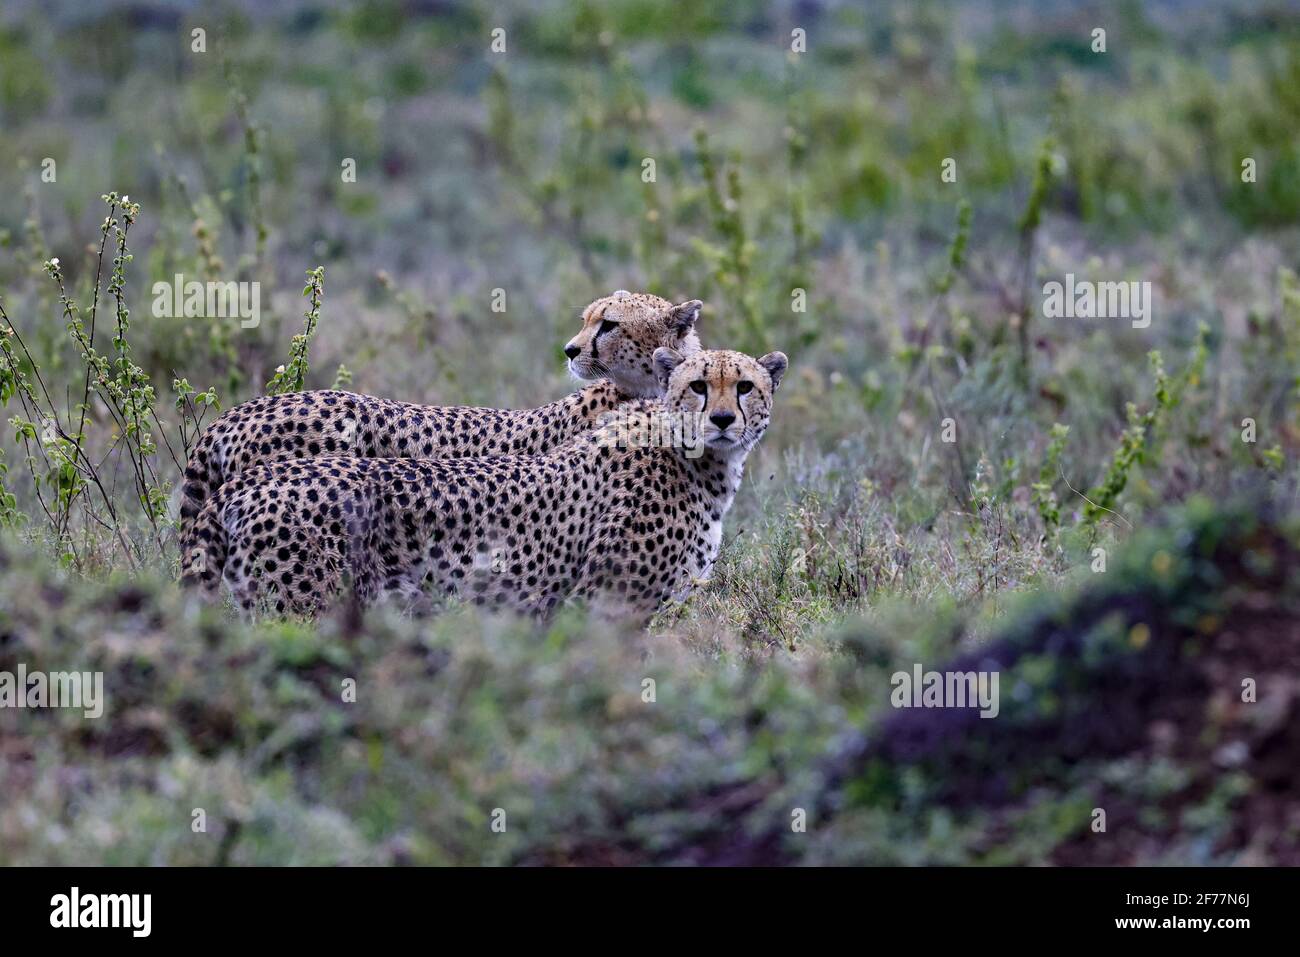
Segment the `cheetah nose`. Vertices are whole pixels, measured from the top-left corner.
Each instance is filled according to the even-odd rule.
[[[579,346],[569,344],[564,349],[564,353],[568,359],[572,359],[576,358],[580,354],[581,350]]]
[[[711,413],[709,420],[721,430],[725,430],[736,418],[735,414],[725,411]]]

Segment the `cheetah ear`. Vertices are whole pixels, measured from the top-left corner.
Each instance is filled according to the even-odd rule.
[[[653,366],[661,388],[667,389],[669,379],[673,371],[683,360],[683,356],[675,350],[667,347],[660,347],[653,353]]]
[[[777,389],[788,366],[788,358],[783,352],[775,351],[763,356],[756,361],[768,372],[771,378],[773,391]]]
[[[679,336],[687,333],[693,328],[699,317],[703,303],[697,299],[692,299],[671,307],[669,311],[669,325]]]

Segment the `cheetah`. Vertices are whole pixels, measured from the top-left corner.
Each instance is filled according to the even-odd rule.
[[[338,599],[347,579],[362,606],[384,595],[415,597],[431,583],[434,602],[449,597],[546,619],[567,598],[585,599],[600,616],[644,622],[668,598],[685,599],[695,581],[707,578],[720,549],[722,523],[741,481],[744,462],[769,425],[773,396],[787,367],[787,356],[775,351],[757,359],[732,351],[681,352],[661,347],[652,356],[664,398],[636,400],[605,416],[603,423],[544,454],[436,459],[325,457],[280,461],[249,469],[229,480],[206,502],[182,548],[183,581],[214,597],[223,579],[243,608],[273,607],[279,613],[316,615]]]
[[[674,304],[657,296],[620,290],[587,306],[582,315],[582,329],[563,349],[572,375],[581,380],[598,380],[557,401],[536,408],[510,409],[418,405],[343,391],[317,390],[256,398],[227,410],[206,430],[190,454],[184,474],[180,510],[181,538],[203,505],[222,484],[241,471],[273,460],[325,456],[409,457],[434,458],[546,452],[576,434],[591,428],[598,416],[631,399],[659,395],[651,361],[656,347],[671,347],[687,355],[701,349],[695,327],[703,303],[696,299]]]

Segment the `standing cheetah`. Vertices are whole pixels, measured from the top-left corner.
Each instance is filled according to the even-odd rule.
[[[694,580],[708,576],[719,551],[722,521],[737,491],[746,457],[768,427],[773,394],[788,364],[779,351],[757,359],[730,351],[701,351],[688,356],[661,347],[653,356],[664,399],[635,401],[608,415],[607,422],[545,454],[428,460],[331,457],[279,461],[245,471],[225,483],[205,505],[182,547],[183,580],[213,595],[223,578],[245,609],[264,603],[283,613],[316,614],[337,599],[346,571],[361,602],[368,603],[387,591],[418,596],[428,581],[436,593],[543,617],[568,597],[585,598],[603,615],[645,620],[665,599],[687,595]]]
[[[182,536],[207,499],[225,482],[243,470],[272,460],[343,455],[382,457],[451,457],[544,452],[593,425],[599,415],[632,398],[659,395],[651,360],[656,347],[672,347],[688,355],[701,347],[695,329],[702,303],[695,299],[675,305],[657,296],[620,291],[590,304],[582,314],[582,330],[564,348],[571,372],[578,378],[600,380],[562,399],[537,408],[513,410],[449,406],[424,406],[336,390],[319,390],[256,398],[225,411],[203,434],[187,461],[180,511]]]

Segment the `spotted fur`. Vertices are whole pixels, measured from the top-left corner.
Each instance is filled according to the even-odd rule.
[[[317,614],[335,601],[349,579],[363,605],[387,594],[450,596],[543,617],[568,598],[588,599],[603,614],[644,620],[668,597],[686,597],[694,581],[709,576],[720,546],[722,521],[737,491],[746,457],[768,427],[773,394],[787,365],[784,354],[772,353],[757,360],[735,352],[701,351],[684,358],[675,350],[659,349],[653,362],[665,399],[632,401],[599,426],[544,454],[448,459],[384,459],[329,456],[276,462],[249,469],[224,484],[206,504],[182,546],[183,579],[213,595],[223,579],[244,608],[267,606],[281,613]],[[681,435],[680,443],[653,440]]]
[[[581,332],[566,346],[570,369],[577,379],[600,380],[558,401],[537,408],[513,410],[490,408],[424,406],[342,391],[322,390],[256,398],[226,411],[204,432],[187,461],[180,510],[182,536],[211,495],[234,475],[261,464],[281,459],[338,456],[422,458],[541,453],[592,427],[599,416],[633,397],[659,394],[651,363],[656,347],[674,347],[688,354],[700,348],[694,328],[701,304],[695,299],[677,306],[656,296],[620,291],[593,303],[583,312]]]

